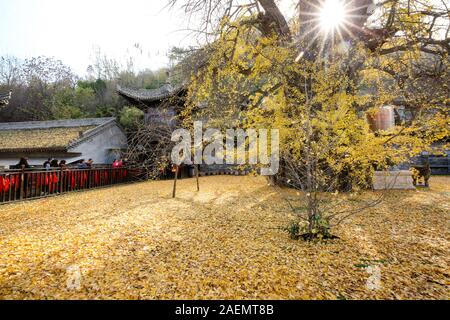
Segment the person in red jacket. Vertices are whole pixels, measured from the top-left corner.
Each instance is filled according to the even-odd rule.
[[[123,166],[123,162],[124,161],[115,159],[112,165],[113,168],[119,168]]]

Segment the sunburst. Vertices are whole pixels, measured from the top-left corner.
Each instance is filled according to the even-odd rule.
[[[300,25],[307,26],[307,31],[302,33],[301,38],[307,41],[306,47],[303,48],[305,52],[318,43],[320,54],[328,47],[338,43],[342,43],[350,38],[354,38],[353,32],[361,27],[354,24],[355,19],[360,18],[359,13],[363,6],[359,7],[355,6],[355,1],[349,0],[319,0],[319,3],[311,5],[310,11],[301,13],[303,17]],[[298,61],[303,57],[303,53],[295,60]]]
[[[340,0],[325,0],[322,5],[319,11],[318,15],[320,22],[321,29],[326,32],[330,32],[335,31],[342,27],[346,23],[348,12],[347,8],[344,2]]]

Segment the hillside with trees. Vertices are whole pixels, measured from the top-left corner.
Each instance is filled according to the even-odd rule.
[[[12,97],[9,105],[0,110],[0,122],[7,122],[66,119],[115,116],[119,118],[123,126],[127,128],[143,117],[142,111],[129,105],[115,93],[117,84],[136,88],[155,89],[163,85],[168,79],[168,70],[163,68],[155,71],[148,69],[137,72],[132,69],[131,65],[123,66],[116,61],[105,56],[98,56],[93,64],[89,66],[87,76],[81,77],[75,74],[70,67],[55,58],[42,56],[21,60],[16,57],[7,55],[0,57],[0,92],[12,91]]]

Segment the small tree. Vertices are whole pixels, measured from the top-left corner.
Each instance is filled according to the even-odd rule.
[[[280,138],[282,169],[277,178],[277,184],[286,186],[302,191],[298,195],[297,204],[289,203],[297,218],[288,228],[292,238],[302,237],[309,240],[319,238],[332,238],[331,229],[352,215],[368,207],[374,206],[380,202],[383,194],[376,199],[355,208],[345,209],[342,205],[337,205],[333,195],[342,192],[353,192],[371,186],[371,180],[375,167],[382,168],[387,166],[387,159],[401,156],[396,149],[385,145],[385,138],[370,131],[366,118],[359,115],[357,106],[361,106],[367,101],[367,97],[359,92],[358,88],[348,75],[341,56],[336,55],[333,61],[326,59],[312,63],[304,62],[301,66],[287,67],[289,71],[302,85],[302,91],[296,90],[292,82],[282,84],[285,91],[266,97],[260,108],[256,108],[246,113],[247,126],[255,127],[278,128],[280,132]]]
[[[121,110],[120,115],[120,123],[125,129],[129,131],[133,131],[136,130],[143,121],[144,117],[144,112],[141,110],[135,107],[130,107],[126,106]]]
[[[140,177],[145,180],[150,179],[159,179],[166,175],[166,170],[170,164],[170,155],[174,144],[171,140],[172,128],[169,124],[163,123],[149,125],[142,123],[137,124],[137,129],[133,132],[130,133],[129,146],[124,155],[130,164],[142,170],[143,175]]]

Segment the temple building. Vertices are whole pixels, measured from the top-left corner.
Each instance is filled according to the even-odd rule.
[[[187,92],[187,88],[184,86],[175,87],[167,83],[158,89],[133,89],[117,86],[117,93],[131,104],[145,112],[145,123],[148,125],[164,123],[169,125],[175,129],[177,124],[175,116],[180,114],[184,107]],[[200,175],[231,174],[243,174],[240,170],[236,169],[234,165],[218,164],[208,165],[204,164],[199,166]],[[187,170],[188,174],[183,174],[186,176],[192,176],[193,172],[192,166],[187,166]]]
[[[60,160],[65,160],[69,163],[84,159],[93,159],[95,164],[111,164],[113,160],[121,157],[121,152],[127,149],[127,138],[124,132],[114,118],[97,118],[95,119],[79,119],[42,121],[0,123],[0,168],[6,169],[17,164],[20,158],[26,157],[31,166],[41,166],[49,158],[54,158]]]
[[[186,88],[182,86],[174,87],[168,83],[157,89],[133,89],[121,87],[119,84],[117,87],[117,93],[132,104],[145,112],[145,123],[148,124],[162,122],[172,125],[175,125],[173,118],[177,114],[183,109],[186,92]]]

